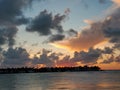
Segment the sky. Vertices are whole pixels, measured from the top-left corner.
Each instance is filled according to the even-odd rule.
[[[76,0],[0,0],[0,68],[13,67],[38,67],[36,68],[45,67],[65,67],[65,66],[69,67],[89,65],[89,66],[96,65],[104,69],[120,69],[120,12],[120,0],[91,0]]]

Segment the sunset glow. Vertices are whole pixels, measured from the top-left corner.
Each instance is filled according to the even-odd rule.
[[[56,0],[25,0],[1,0],[0,3],[0,68],[17,67],[33,67],[37,68],[48,67],[66,67],[83,66],[85,65],[92,66],[96,65],[101,67],[103,69],[120,69],[120,0],[94,0],[91,4],[91,0]]]

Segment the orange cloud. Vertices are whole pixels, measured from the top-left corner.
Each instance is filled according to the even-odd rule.
[[[112,0],[115,4],[120,5],[120,0]]]
[[[83,21],[88,24],[90,24],[94,23],[94,21],[86,19]]]
[[[88,28],[84,28],[86,29],[82,30],[82,32],[78,34],[78,36],[70,38],[70,39],[54,43],[55,45],[53,46],[57,46],[62,48],[66,48],[70,50],[75,51],[85,50],[89,49],[89,48],[94,46],[104,41],[106,41],[106,38],[105,38],[102,30],[101,29],[102,25],[101,27],[101,24],[97,23],[92,23],[90,27]]]

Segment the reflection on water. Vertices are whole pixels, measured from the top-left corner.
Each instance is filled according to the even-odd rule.
[[[13,74],[1,74],[0,77],[0,90],[120,90],[120,71],[103,71],[99,72],[67,72],[61,73],[63,72],[57,73],[37,73]]]

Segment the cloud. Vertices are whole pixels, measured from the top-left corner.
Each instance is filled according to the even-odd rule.
[[[43,48],[42,51],[43,54],[48,54],[53,51],[49,50]]]
[[[6,50],[2,50],[1,48],[0,55],[0,67],[6,68],[7,67],[35,67],[40,64],[45,66],[48,67],[55,67],[56,63],[54,62],[60,59],[58,58],[62,55],[61,53],[57,53],[53,52],[50,50],[42,49],[42,51],[38,53],[40,54],[38,58],[36,55],[32,58],[29,57],[30,55],[25,48],[20,47],[16,47],[16,48],[11,47]]]
[[[120,43],[116,43],[118,44],[115,44],[113,48],[116,49],[120,50]]]
[[[65,14],[69,14],[71,12],[69,8],[66,8],[64,12]]]
[[[119,58],[120,58],[118,55],[117,58],[114,54],[114,49],[113,48],[105,47],[104,49],[100,49],[96,48],[97,49],[91,48],[90,47],[88,51],[78,51],[80,52],[76,51],[75,50],[73,57],[71,57],[68,55],[65,56],[61,59],[56,62],[57,66],[76,66],[78,62],[82,64],[88,65],[99,64],[99,63],[98,60],[101,59],[103,60],[100,64],[108,64],[114,62],[119,62]],[[108,59],[102,58],[105,54],[106,56],[106,54],[110,56],[111,57],[106,58]]]
[[[31,44],[31,46],[38,46],[38,43],[33,43],[35,44]]]
[[[96,49],[90,48],[87,52],[83,51],[77,52],[78,51],[74,52],[74,58],[73,56],[72,60],[83,63],[84,64],[90,63],[95,64],[96,64],[98,59],[101,55],[101,50],[100,49]]]
[[[110,28],[104,31],[106,36],[106,37],[110,38],[110,42],[113,43],[119,43],[120,41],[120,28],[114,28],[112,29]]]
[[[41,56],[37,57],[35,56],[32,61],[33,65],[36,66],[37,64],[41,64],[47,67],[55,67],[55,60],[59,60],[59,56],[61,56],[61,55],[50,51],[45,49],[43,49],[42,52],[43,53],[39,55]]]
[[[106,3],[106,0],[100,0],[98,1],[102,4]]]
[[[65,35],[57,34],[55,35],[51,35],[49,38],[48,42],[52,42],[52,43],[56,41],[60,41],[64,39],[65,37]]]
[[[33,62],[32,62],[35,67],[37,64],[42,64],[48,67],[55,66],[53,64],[55,63],[49,59],[47,55],[48,54],[43,54],[41,55],[39,56],[41,57],[34,57]]]
[[[51,12],[50,14],[47,10],[46,10],[42,11],[41,10],[40,14],[33,19],[32,19],[30,24],[27,26],[26,30],[30,32],[37,32],[41,35],[48,35],[52,34],[52,30],[51,32],[52,29],[57,31],[58,33],[62,33],[63,32],[63,28],[61,24],[64,19],[65,19],[66,15],[64,15],[56,14],[54,17]]]
[[[1,27],[0,30],[0,46],[7,43],[9,46],[13,46],[15,43],[15,36],[18,30],[16,27],[6,27],[8,28],[4,27]]]
[[[26,24],[29,22],[29,18],[26,18],[23,13],[23,9],[29,8],[27,7],[30,6],[34,0],[11,0],[13,1],[9,0],[0,0],[0,46],[6,44],[10,45],[8,46],[13,46],[15,43],[15,36],[18,30],[17,26],[19,25]],[[36,0],[38,1],[40,0]]]
[[[4,59],[1,65],[1,67],[23,67],[28,66],[28,65],[30,62],[29,55],[27,51],[26,50],[26,49],[19,47],[15,48],[8,48],[8,50],[3,52]]]
[[[116,56],[112,55],[106,60],[102,60],[104,61],[100,63],[103,64],[109,64],[114,62],[119,63],[120,63],[120,55]]]
[[[69,67],[77,65],[76,64],[76,62],[72,60],[71,61],[70,55],[65,55],[62,59],[58,60],[57,59],[56,65],[59,67]]]
[[[115,4],[120,5],[120,0],[112,0]]]
[[[92,24],[90,28],[85,29],[80,32],[82,33],[80,33],[75,37],[72,38],[72,36],[70,39],[66,40],[56,43],[54,43],[60,46],[62,46],[74,51],[78,51],[88,49],[91,47],[92,47],[100,43],[101,42],[105,41],[106,40],[103,33],[101,29],[101,24],[99,23],[96,23]],[[100,38],[97,38],[98,37]]]
[[[61,59],[56,62],[57,66],[75,66],[79,64],[77,64],[78,62],[82,64],[86,64],[89,65],[90,64],[91,65],[100,63],[98,61],[98,60],[103,58],[101,58],[102,56],[103,55],[108,54],[109,55],[113,54],[113,49],[108,47],[103,48],[105,49],[99,49],[95,48],[97,49],[91,48],[90,47],[88,51],[78,51],[80,52],[76,51],[75,50],[73,57],[70,57],[70,55],[67,55],[65,56]],[[103,63],[113,62],[116,60],[112,58],[111,57],[110,61],[108,60],[104,60],[104,57],[103,59]]]
[[[120,41],[120,24],[119,26],[120,20],[120,7],[118,8],[113,12],[115,13],[112,13],[112,14],[107,22],[104,23],[107,28],[104,29],[104,33],[106,37],[110,39],[109,41],[112,43],[119,43]]]
[[[103,51],[102,49],[102,53],[107,54],[112,54],[114,49],[113,48],[105,47]]]
[[[15,24],[13,25],[18,24],[23,24],[27,22],[27,20],[24,16],[22,10],[23,8],[27,8],[25,7],[31,4],[30,3],[34,0],[11,0],[13,1],[7,0],[0,0],[0,24]]]
[[[108,59],[103,61],[103,62],[100,63],[102,64],[109,64],[113,62],[114,62],[114,58],[112,57]]]
[[[116,62],[120,63],[120,55],[115,58],[115,62]]]
[[[68,30],[67,32],[69,36],[74,36],[72,35],[77,36],[78,34],[78,32],[73,29]]]
[[[30,19],[28,18],[26,18],[22,16],[23,17],[21,17],[14,21],[14,22],[16,25],[20,25],[29,23]]]
[[[93,24],[94,22],[94,21],[86,19],[83,21],[87,24]]]
[[[3,50],[0,46],[0,66],[3,61],[4,59],[3,53]]]
[[[111,56],[101,62],[104,63],[108,64],[114,62],[120,62],[120,56],[118,56],[114,55],[115,51],[114,49],[119,50],[120,50],[120,24],[119,26],[120,20],[120,1],[118,0],[111,0],[116,4],[111,7],[115,7],[107,16],[104,20],[97,21],[85,20],[84,20],[88,25],[88,27],[83,29],[78,33],[73,28],[66,32],[71,36],[69,39],[62,40],[65,38],[64,31],[62,26],[62,22],[65,20],[66,16],[70,13],[70,9],[68,7],[65,11],[63,15],[59,14],[53,15],[54,14],[48,12],[47,10],[41,11],[39,15],[32,19],[26,18],[23,14],[23,9],[30,5],[33,0],[13,0],[12,2],[9,0],[0,0],[0,60],[1,66],[6,67],[18,67],[25,66],[29,64],[33,65],[34,66],[38,64],[43,64],[48,67],[53,67],[57,64],[59,66],[75,66],[77,62],[81,62],[83,64],[96,64],[99,58],[103,55],[109,54]],[[60,56],[62,55],[56,53],[49,50],[44,49],[43,48],[42,53],[37,53],[41,56],[33,56],[35,57],[31,59],[29,58],[29,54],[25,49],[21,47],[13,48],[13,46],[15,43],[15,37],[18,30],[17,27],[19,25],[26,24],[29,22],[28,26],[27,26],[26,30],[30,32],[37,32],[41,35],[49,35],[49,39],[48,41],[54,44],[62,46],[66,48],[68,48],[77,52],[74,52],[74,56],[72,57],[69,55],[64,56],[61,60]],[[112,48],[108,47],[104,48],[103,50],[100,49],[90,48],[104,41],[107,41],[115,45]],[[6,44],[10,47],[6,50],[1,49],[1,46],[5,44]],[[102,3],[104,3],[104,1],[102,0],[98,0]],[[88,7],[86,3],[85,3],[87,8]],[[38,44],[34,44],[33,46],[37,45]]]
[[[41,53],[40,53],[39,57],[35,55],[33,58],[28,57],[30,56],[30,55],[25,48],[19,47],[13,48],[11,47],[6,50],[2,50],[1,48],[0,55],[0,67],[6,68],[7,67],[35,67],[40,64],[45,66],[48,67],[55,67],[56,63],[54,62],[60,59],[58,58],[62,55],[60,53],[56,53],[51,51],[51,50],[42,49]]]
[[[24,66],[33,67],[37,67],[35,66],[40,65],[48,67],[57,67],[55,66],[61,67],[65,66],[69,67],[70,66],[74,66],[78,65],[78,62],[82,64],[90,65],[97,64],[98,64],[98,61],[100,58],[104,60],[103,61],[99,63],[104,64],[108,64],[114,62],[120,63],[119,62],[120,56],[114,56],[114,55],[112,50],[114,49],[107,47],[104,49],[102,49],[104,50],[91,48],[87,51],[75,51],[73,57],[72,57],[69,55],[62,56],[64,55],[60,53],[56,53],[51,50],[42,49],[42,51],[34,55],[34,57],[32,58],[28,57],[30,56],[28,52],[24,48],[20,47],[12,48],[13,47],[9,48],[6,51],[1,48],[0,55],[0,67],[26,67]],[[111,55],[110,57],[106,59],[100,57],[105,54],[107,54]]]
[[[60,54],[58,54],[54,52],[49,55],[49,59],[54,60],[59,60],[59,58]]]
[[[102,42],[106,41],[115,45],[118,45],[120,41],[120,24],[119,26],[120,20],[120,6],[117,6],[118,7],[113,10],[115,11],[110,11],[112,12],[108,14],[105,19],[104,19],[97,21],[91,22],[87,20],[87,22],[85,19],[85,22],[89,23],[88,24],[88,26],[80,31],[78,35],[76,37],[72,37],[66,40],[64,40],[60,42],[56,43],[56,42],[53,44],[59,45],[59,46],[67,48],[74,51],[86,50],[90,48],[91,47],[93,47],[98,44]],[[116,3],[119,4],[119,1],[115,0],[116,1],[112,0]],[[112,8],[116,7],[114,4],[112,7]],[[111,7],[109,11],[112,10]]]

